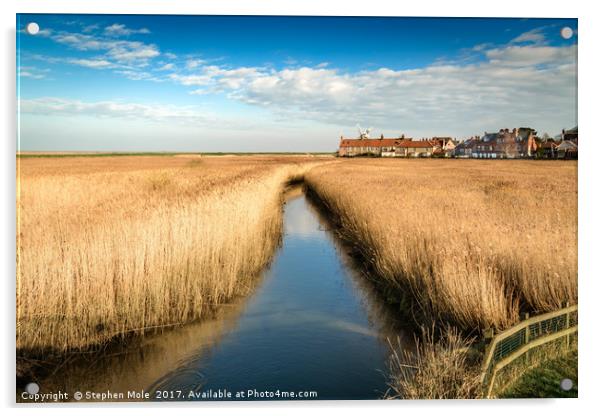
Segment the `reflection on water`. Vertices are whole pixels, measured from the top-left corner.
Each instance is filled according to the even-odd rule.
[[[388,354],[387,337],[394,338],[400,335],[400,324],[367,282],[354,268],[351,260],[327,229],[327,225],[298,189],[289,198],[284,211],[284,234],[282,244],[256,291],[246,300],[241,300],[221,310],[216,318],[144,338],[140,344],[119,352],[106,354],[83,367],[79,362],[64,365],[48,382],[69,391],[83,391],[174,390],[199,392],[222,389],[233,392],[254,389],[258,391],[316,391],[319,399],[362,399],[379,398],[387,390],[385,373]]]
[[[127,346],[112,346],[103,352],[70,356],[46,378],[40,383],[42,392],[62,390],[72,394],[77,391],[100,391],[122,392],[127,396],[127,391],[145,389],[155,381],[179,366],[190,357],[210,352],[211,348],[218,342],[223,334],[231,330],[237,323],[237,317],[245,306],[242,300],[219,310],[214,318],[156,334],[133,339]]]

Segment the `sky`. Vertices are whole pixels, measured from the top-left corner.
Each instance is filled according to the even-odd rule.
[[[18,147],[23,151],[158,151],[253,152],[274,151],[327,152],[337,150],[340,136],[358,137],[357,125],[372,128],[371,136],[412,137],[452,136],[461,139],[505,128],[530,127],[553,136],[577,124],[577,19],[345,17],[93,15],[19,14],[17,20]],[[35,36],[24,30],[29,22],[38,23],[40,30]],[[570,38],[561,37],[561,29],[569,27],[573,32]]]

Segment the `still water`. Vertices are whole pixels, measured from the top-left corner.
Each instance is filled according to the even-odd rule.
[[[67,390],[122,391],[145,389],[153,400],[159,397],[182,400],[206,399],[208,394],[226,390],[236,399],[237,392],[244,392],[242,399],[285,399],[284,393],[306,399],[381,399],[387,388],[386,372],[389,348],[387,339],[404,338],[394,314],[355,267],[352,261],[330,231],[327,224],[298,188],[288,198],[284,208],[284,236],[273,260],[252,295],[227,307],[214,319],[148,337],[139,345],[119,353],[110,354],[86,368],[76,365],[67,365],[58,374]]]

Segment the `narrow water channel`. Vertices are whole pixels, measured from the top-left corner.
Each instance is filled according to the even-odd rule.
[[[163,398],[183,400],[207,399],[208,395],[226,390],[236,399],[236,392],[244,392],[243,400],[300,398],[307,399],[381,399],[387,388],[386,372],[389,348],[387,338],[403,337],[400,323],[367,281],[354,266],[353,262],[328,228],[327,224],[298,188],[288,198],[284,208],[284,233],[281,245],[252,295],[227,307],[214,319],[145,338],[141,345],[107,357],[86,368],[69,364],[57,374],[67,391],[90,389],[94,391],[122,391],[146,389],[154,400],[163,393]]]
[[[295,196],[289,197],[284,209],[284,234],[282,243],[261,285],[249,301],[234,328],[207,354],[203,353],[193,357],[181,367],[163,377],[153,388],[169,390],[196,389],[200,392],[225,388],[233,392],[253,390],[259,392],[316,392],[319,399],[371,399],[381,397],[386,390],[386,378],[385,374],[388,349],[386,337],[396,337],[396,322],[386,308],[352,267],[351,261],[335,242],[325,223],[303,194],[299,191]]]

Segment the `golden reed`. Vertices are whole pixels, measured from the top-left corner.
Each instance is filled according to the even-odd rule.
[[[510,326],[518,320],[520,310],[542,312],[562,307],[564,302],[577,303],[577,162],[442,160],[408,160],[356,159],[314,168],[305,177],[306,183],[339,219],[344,237],[353,243],[390,289],[399,293],[410,293],[422,317],[455,325],[464,331],[494,327],[500,329]]]
[[[18,160],[17,311],[17,348],[23,350],[51,349],[61,351],[86,348],[117,337],[201,318],[234,296],[246,294],[250,281],[269,261],[280,236],[282,191],[285,182],[302,175],[310,159],[283,157],[148,157],[27,158]]]
[[[268,263],[280,235],[282,184],[301,176],[341,222],[343,233],[363,254],[389,288],[400,293],[409,293],[426,318],[454,324],[463,330],[509,326],[518,319],[519,308],[543,312],[577,300],[577,201],[576,162],[417,160],[341,160],[330,164],[303,157],[135,157],[36,158],[18,159],[17,312],[17,348],[26,350],[86,348],[119,336],[201,318],[234,296],[247,294],[250,279]]]

